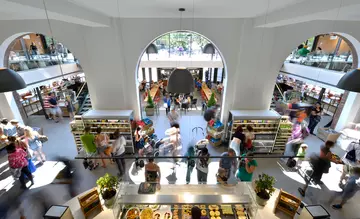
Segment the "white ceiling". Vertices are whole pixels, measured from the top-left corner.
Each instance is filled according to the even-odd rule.
[[[142,18],[163,17],[173,17],[178,18],[180,15],[178,8],[182,7],[187,9],[183,14],[183,17],[220,18],[244,18],[253,17],[286,7],[295,3],[304,1],[306,0],[67,0],[78,5],[103,14],[114,17],[138,17]]]

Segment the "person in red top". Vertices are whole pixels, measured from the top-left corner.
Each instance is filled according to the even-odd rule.
[[[15,144],[14,143],[10,143],[6,148],[6,149],[8,153],[8,157],[9,167],[15,169],[21,169],[21,174],[19,178],[21,184],[21,188],[26,189],[27,189],[25,182],[25,176],[31,181],[31,185],[30,186],[34,184],[32,175],[28,168],[27,153],[21,148],[16,148]]]
[[[49,103],[49,99],[51,98],[49,94],[43,97],[43,99],[44,109],[46,114],[48,115],[49,119],[53,119],[53,115],[51,113],[51,104]]]

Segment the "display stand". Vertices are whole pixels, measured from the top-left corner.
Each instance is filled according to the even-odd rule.
[[[165,218],[166,213],[172,214],[172,218],[191,218],[190,211],[193,206],[198,206],[202,211],[203,216],[210,218],[211,211],[219,215],[216,217],[225,218],[250,219],[256,218],[258,208],[255,199],[255,194],[250,183],[241,182],[231,187],[226,188],[220,185],[170,185],[161,185],[161,189],[157,190],[155,194],[138,194],[139,185],[121,182],[118,191],[113,209],[115,219],[124,218],[128,211],[139,209],[138,213],[149,206],[152,210],[154,214],[158,214],[160,218]]]
[[[207,125],[207,129],[206,129],[209,141],[209,144],[216,147],[216,146],[220,146],[222,142],[222,138],[224,131],[224,125],[219,121],[217,121],[212,124],[210,124],[210,121]]]
[[[255,149],[254,153],[272,153],[275,141],[276,136],[278,132],[279,124],[281,116],[275,111],[271,110],[230,110],[228,120],[230,124],[228,135],[230,140],[231,140],[233,134],[238,126],[242,126],[242,127],[245,132],[247,124],[253,126],[255,136],[255,140],[253,141],[253,145]]]
[[[274,209],[274,213],[278,210],[279,210],[289,215],[293,218],[294,218],[301,203],[301,200],[295,196],[292,195],[286,192],[281,189],[275,203]]]
[[[82,211],[85,217],[86,219],[88,215],[96,209],[100,209],[102,211],[103,209],[100,200],[99,194],[96,188],[94,188],[84,195],[80,197],[78,197],[78,200]]]
[[[283,154],[285,151],[286,144],[291,136],[292,132],[292,123],[288,120],[288,116],[282,116],[280,122],[278,132],[276,136],[275,145],[274,143],[273,153],[278,153]]]
[[[82,151],[83,147],[80,137],[84,134],[84,124],[81,116],[76,115],[73,121],[71,123],[70,121],[71,131],[74,137],[76,147],[78,154]]]
[[[124,136],[126,140],[125,151],[127,153],[134,153],[133,134],[132,136],[131,122],[133,119],[133,110],[91,110],[87,112],[82,116],[84,126],[91,126],[91,134],[96,134],[97,127],[102,127],[102,133],[108,134],[110,138],[110,143],[116,140],[113,135],[116,130],[120,130],[120,135]]]
[[[137,122],[137,125],[142,127],[142,131],[144,132],[144,136],[145,135],[151,136],[155,131],[153,127],[153,123],[152,120],[148,119],[149,118],[145,118]]]

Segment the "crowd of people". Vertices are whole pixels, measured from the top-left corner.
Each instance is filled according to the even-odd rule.
[[[33,157],[40,163],[44,163],[46,159],[45,155],[42,150],[43,142],[47,141],[47,137],[38,133],[38,132],[31,127],[22,125],[16,120],[12,120],[9,122],[7,118],[2,118],[0,126],[0,145],[2,148],[5,147],[8,154],[8,160],[11,173],[15,179],[19,179],[22,188],[27,190],[26,183],[26,179],[32,182],[30,186],[34,184],[32,173],[36,170],[36,168],[33,162]]]

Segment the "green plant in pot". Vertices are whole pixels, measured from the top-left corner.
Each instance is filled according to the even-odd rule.
[[[208,99],[207,107],[209,108],[216,105],[215,95],[213,91],[212,93],[209,100]]]
[[[145,108],[146,116],[153,116],[155,111],[155,105],[151,96],[149,92],[147,100],[147,106]]]
[[[261,173],[256,181],[255,179],[255,191],[257,195],[256,199],[259,205],[264,206],[265,206],[267,202],[275,191],[274,185],[275,183],[275,178],[266,174],[262,173],[262,175]]]
[[[117,177],[114,176],[107,173],[104,176],[99,178],[96,182],[100,190],[100,193],[105,201],[105,205],[108,206],[112,206],[112,205],[114,202],[116,193],[116,189],[118,185],[118,181]]]

